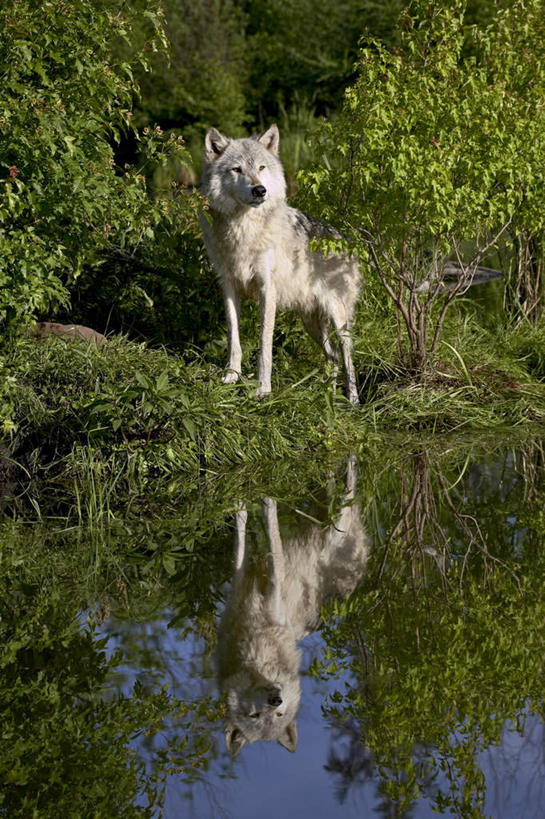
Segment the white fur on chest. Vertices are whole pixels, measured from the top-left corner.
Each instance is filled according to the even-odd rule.
[[[226,276],[235,281],[241,290],[249,295],[253,295],[249,286],[251,282],[255,281],[259,284],[264,283],[275,267],[275,253],[272,239],[260,214],[249,213],[238,219],[232,220],[222,231],[221,242],[223,246],[225,264],[221,265],[220,276]]]
[[[311,269],[314,254],[310,254],[308,239],[295,232],[287,216],[287,209],[284,205],[270,210],[248,211],[238,216],[225,219],[220,215],[206,228],[207,244],[220,282],[227,281],[233,282],[241,294],[257,300],[260,287],[274,285],[278,307],[299,309],[305,311],[315,305],[316,298],[311,281]]]

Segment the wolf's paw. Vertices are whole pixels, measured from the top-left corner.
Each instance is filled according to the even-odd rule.
[[[358,394],[357,390],[353,389],[355,390],[350,390],[349,395],[349,400],[352,405],[356,407],[360,407],[360,403]]]
[[[263,385],[259,385],[261,386],[256,390],[256,397],[260,399],[270,394],[271,390],[270,386]]]
[[[239,377],[239,373],[233,370],[230,370],[224,374],[222,378],[222,383],[227,384],[235,383]]]

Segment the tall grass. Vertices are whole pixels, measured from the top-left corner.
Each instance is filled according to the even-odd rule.
[[[48,495],[33,492],[33,480],[50,487],[50,506],[61,503],[68,519],[89,522],[99,540],[126,508],[135,508],[148,493],[185,495],[201,486],[234,481],[232,499],[235,504],[239,481],[263,490],[272,474],[284,475],[287,487],[299,464],[332,462],[366,446],[370,440],[395,434],[440,433],[463,429],[488,430],[531,426],[545,422],[545,334],[542,327],[512,327],[501,332],[482,329],[470,314],[456,316],[445,328],[445,338],[433,375],[417,381],[398,364],[391,317],[377,313],[356,326],[355,355],[362,406],[354,410],[338,387],[336,391],[318,350],[289,317],[280,320],[275,339],[275,369],[272,395],[261,401],[255,400],[255,348],[250,335],[245,375],[237,385],[221,384],[221,349],[204,356],[193,351],[185,357],[114,336],[102,349],[56,339],[43,345],[27,338],[19,340],[5,355],[0,400],[4,433],[3,463],[18,462],[26,468],[17,472],[21,508],[33,497],[43,515]]]

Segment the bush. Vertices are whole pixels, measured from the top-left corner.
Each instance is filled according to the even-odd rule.
[[[69,4],[24,0],[5,4],[0,11],[0,73],[3,79],[0,100],[0,183],[5,190],[0,205],[0,314],[6,326],[69,301],[69,288],[86,267],[101,266],[104,251],[113,248],[128,254],[154,233],[154,225],[163,220],[181,223],[192,213],[191,197],[158,197],[151,200],[141,169],[115,166],[113,145],[131,126],[131,108],[136,88],[134,70],[137,64],[146,66],[145,52],[165,46],[157,4],[153,3],[140,13],[119,0],[76,0]],[[155,129],[141,139],[143,162],[165,161],[174,154],[188,162],[183,146],[174,136],[167,139]],[[146,41],[126,60],[114,57],[122,40],[131,52],[136,21],[146,29]]]
[[[184,127],[184,136],[188,139],[213,125],[219,127],[231,134],[241,134],[241,126],[246,117],[245,87],[247,79],[247,52],[244,35],[244,16],[237,0],[168,0],[165,4],[165,20],[170,49],[168,54],[161,52],[151,58],[152,73],[139,73],[143,99],[139,108],[139,118],[146,124],[156,122]],[[148,6],[141,2],[133,5]]]
[[[545,131],[543,107],[532,93],[521,105],[518,95],[511,94],[502,65],[507,62],[510,74],[524,75],[529,83],[538,70],[536,59],[530,51],[519,52],[519,38],[511,38],[504,18],[523,27],[527,25],[526,3],[516,1],[510,10],[499,12],[492,25],[482,33],[464,26],[465,3],[461,0],[446,4],[432,0],[413,0],[400,20],[399,47],[389,48],[372,39],[361,49],[357,81],[347,92],[342,117],[323,126],[322,152],[339,160],[302,176],[314,200],[313,208],[338,224],[396,306],[399,325],[399,354],[412,370],[424,371],[437,348],[446,310],[455,296],[468,288],[479,265],[514,219],[529,191],[543,178],[543,151],[536,150],[534,138]],[[447,266],[453,259],[460,274],[456,287],[445,291],[443,280]],[[466,56],[477,42],[479,58]]]

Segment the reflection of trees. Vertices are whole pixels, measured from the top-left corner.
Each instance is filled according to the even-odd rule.
[[[381,481],[374,480],[371,510],[383,540],[376,545],[363,589],[344,611],[345,619],[323,631],[333,655],[347,657],[356,682],[332,697],[326,712],[333,718],[351,727],[341,755],[335,744],[327,767],[337,777],[340,796],[366,780],[371,758],[377,766],[387,815],[404,815],[419,796],[427,796],[437,809],[464,817],[485,815],[486,790],[482,765],[484,752],[500,742],[505,723],[543,708],[542,670],[545,642],[545,604],[541,596],[545,575],[545,559],[542,546],[545,532],[543,446],[532,441],[520,453],[506,452],[485,460],[451,452],[443,458],[420,449],[409,455],[387,459]],[[356,736],[367,752],[358,751]]]
[[[332,741],[325,770],[334,775],[336,796],[339,802],[343,804],[351,788],[356,788],[371,780],[374,774],[374,765],[370,754],[361,741],[361,733],[358,725],[352,718],[347,720],[334,722],[331,727]]]
[[[138,693],[126,698],[103,702],[100,692],[110,667],[91,627],[81,628],[76,615],[72,590],[62,583],[64,564],[59,577],[48,562],[49,557],[25,542],[25,561],[18,561],[15,548],[5,557],[0,581],[2,661],[0,689],[0,719],[4,739],[0,751],[0,813],[9,817],[45,816],[85,816],[91,811],[96,815],[137,815],[132,807],[136,798],[149,799],[149,808],[142,808],[141,815],[152,815],[159,788],[157,778],[146,775],[141,764],[132,753],[129,741],[153,712],[158,723],[170,712],[170,703],[159,695]]]
[[[529,715],[518,727],[516,733],[513,729],[505,742],[501,747],[488,749],[483,756],[483,762],[490,772],[493,797],[488,799],[488,808],[494,816],[501,816],[504,805],[516,803],[518,808],[518,814],[526,819],[541,819],[545,802],[545,760],[544,756],[545,728],[540,719],[534,715]]]
[[[183,686],[177,694],[163,687],[159,672],[142,682],[134,672],[122,690],[112,696],[116,677],[126,658],[117,654],[106,656],[106,642],[80,610],[88,609],[91,589],[102,588],[102,602],[97,608],[98,617],[108,617],[110,607],[115,608],[113,593],[115,587],[135,618],[159,607],[150,601],[150,587],[154,587],[164,606],[165,592],[148,573],[149,585],[131,581],[128,571],[121,576],[118,561],[104,549],[97,557],[93,542],[79,541],[75,549],[61,548],[60,538],[51,546],[51,533],[41,529],[31,532],[12,524],[0,525],[4,535],[0,587],[0,637],[2,644],[0,691],[0,719],[4,740],[0,754],[0,813],[13,817],[98,815],[154,816],[163,798],[164,780],[174,770],[187,781],[196,778],[207,763],[213,728],[219,717],[218,705],[205,697],[188,698]],[[129,647],[130,661],[135,659],[135,642],[138,629],[126,628],[116,648]],[[151,654],[160,643],[147,632],[150,639],[144,648],[145,664],[157,671]],[[166,749],[164,739],[170,730],[176,730],[176,738]],[[141,737],[145,753],[135,754],[136,737]],[[89,582],[85,569],[92,564],[96,570]],[[159,652],[157,662],[166,659]]]
[[[388,789],[377,775],[375,761],[372,753],[362,741],[362,727],[352,716],[342,720],[337,719],[331,723],[332,740],[325,769],[332,775],[335,783],[335,793],[339,803],[343,805],[351,791],[356,799],[357,791],[369,783],[377,791],[374,811],[387,819],[396,819],[400,817],[408,819],[413,815],[413,805],[405,805],[394,799],[388,793]],[[415,758],[419,760],[419,777],[423,788],[431,787],[431,773],[426,751],[428,750],[415,745],[414,752]]]
[[[479,555],[485,583],[496,565],[502,561],[488,549],[489,534],[481,528],[477,515],[467,511],[471,505],[467,501],[466,486],[462,483],[463,495],[456,491],[456,484],[451,485],[438,463],[432,464],[426,451],[417,451],[406,458],[399,466],[400,492],[398,519],[392,524],[383,549],[379,575],[379,580],[387,566],[391,548],[396,541],[400,542],[409,565],[411,581],[414,588],[427,584],[431,565],[429,557],[433,558],[441,583],[446,586],[453,561],[457,563],[460,589],[469,561],[476,551]],[[474,481],[478,468],[474,465],[471,473]]]

